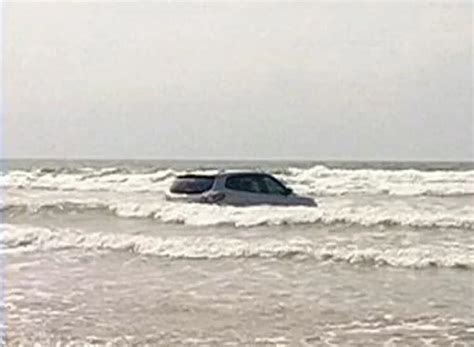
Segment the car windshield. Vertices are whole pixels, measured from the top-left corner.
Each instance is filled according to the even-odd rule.
[[[186,176],[182,176],[178,177],[169,190],[173,193],[186,194],[199,194],[209,190],[212,188],[215,178],[216,177],[210,176],[203,176],[190,175]]]

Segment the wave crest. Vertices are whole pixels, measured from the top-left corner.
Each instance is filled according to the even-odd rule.
[[[384,226],[388,227],[399,226],[418,228],[454,228],[474,230],[474,206],[467,206],[453,210],[444,208],[435,210],[422,208],[418,206],[412,207],[406,205],[398,206],[390,205],[370,206],[366,205],[354,206],[346,206],[342,204],[322,204],[319,208],[305,207],[257,206],[247,207],[241,207],[169,202],[162,201],[156,202],[117,201],[117,200],[106,201],[98,199],[78,200],[70,200],[42,201],[37,203],[21,201],[7,203],[0,207],[0,211],[10,216],[22,214],[56,213],[60,214],[93,212],[110,214],[122,218],[145,218],[154,219],[166,223],[184,224],[191,226],[210,226],[229,225],[235,227],[245,227],[310,224],[319,224],[328,226],[341,224],[367,227],[374,226]]]
[[[447,267],[470,269],[474,268],[474,253],[468,249],[449,248],[432,245],[407,248],[396,248],[392,246],[387,246],[383,248],[359,248],[355,245],[343,246],[336,246],[332,244],[316,244],[305,238],[292,238],[284,240],[267,238],[248,240],[207,236],[200,237],[186,236],[179,236],[166,238],[151,236],[126,234],[87,233],[70,229],[51,229],[36,227],[8,225],[1,226],[4,230],[4,246],[7,250],[22,251],[55,250],[73,248],[96,250],[127,251],[138,254],[177,259],[208,259],[235,258],[265,258],[311,260],[321,262],[342,262],[356,265],[406,267],[410,268]]]
[[[407,170],[366,170],[330,169],[324,166],[316,166],[308,169],[298,168],[291,168],[274,170],[274,174],[291,186],[295,191],[316,196],[335,196],[361,194],[370,194],[404,196],[467,196],[474,195],[474,171],[429,171]],[[141,172],[132,172],[123,168],[110,167],[99,169],[86,168],[70,170],[64,169],[46,169],[31,171],[11,171],[0,176],[0,187],[23,189],[67,190],[80,191],[144,192],[164,192],[170,185],[173,177],[188,172],[170,169],[163,169]],[[202,170],[197,173],[215,173],[217,170]]]

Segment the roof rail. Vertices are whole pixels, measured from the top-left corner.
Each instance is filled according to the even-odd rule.
[[[247,174],[256,173],[265,174],[267,173],[264,169],[260,168],[242,169],[235,168],[237,169],[229,168],[225,168],[227,169],[222,168],[220,169],[219,169],[217,174],[238,173],[249,173]]]

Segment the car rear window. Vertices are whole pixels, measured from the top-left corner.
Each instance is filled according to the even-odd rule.
[[[171,193],[188,194],[199,194],[209,190],[212,188],[215,178],[216,177],[210,176],[204,176],[189,175],[183,176],[178,177],[172,185],[170,189]]]

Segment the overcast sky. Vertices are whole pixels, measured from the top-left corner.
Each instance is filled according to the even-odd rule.
[[[231,3],[211,4],[78,2],[28,3],[9,3],[4,6],[3,29],[5,125],[3,132],[7,157],[104,158],[167,158],[288,159],[465,160],[473,158],[473,6],[471,2],[351,2],[333,3]]]

